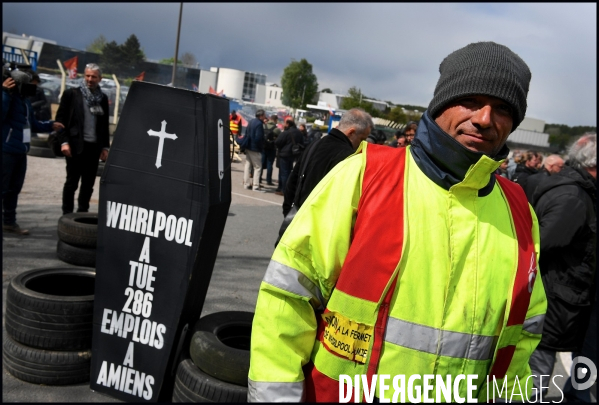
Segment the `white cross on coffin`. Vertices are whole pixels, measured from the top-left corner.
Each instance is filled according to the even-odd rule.
[[[156,136],[160,138],[159,141],[158,150],[155,164],[157,168],[161,168],[161,162],[163,150],[164,140],[165,138],[175,140],[178,138],[175,134],[169,134],[165,132],[165,130],[167,123],[164,119],[161,123],[162,124],[160,132],[157,132],[149,129],[147,133],[151,136]]]

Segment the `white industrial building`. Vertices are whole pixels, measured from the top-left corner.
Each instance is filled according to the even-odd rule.
[[[231,68],[211,67],[209,71],[205,70],[200,70],[200,75],[198,89],[200,93],[208,93],[211,86],[217,93],[222,93],[229,98],[254,102],[256,98],[257,85],[265,85],[266,81],[266,75],[258,73],[249,72]]]
[[[280,108],[285,107],[282,102],[282,88],[275,84],[269,83],[264,84],[257,84],[256,87],[255,103]]]
[[[510,134],[507,140],[508,144],[511,148],[532,149],[547,152],[551,151],[549,140],[549,134],[543,132],[545,125],[545,121],[529,117],[525,117],[517,129]]]

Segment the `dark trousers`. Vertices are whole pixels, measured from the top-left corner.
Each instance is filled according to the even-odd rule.
[[[24,182],[27,166],[27,154],[12,154],[3,152],[2,171],[2,193],[3,215],[3,223],[10,226],[16,222],[16,211],[18,196],[22,188]]]
[[[66,169],[67,175],[63,190],[62,207],[63,214],[74,212],[74,198],[80,179],[81,181],[81,187],[78,197],[78,207],[77,212],[88,212],[89,208],[89,204],[93,191],[93,187],[95,182],[101,149],[96,143],[91,143],[85,142],[82,153],[66,159]]]
[[[291,157],[279,157],[280,167],[279,166],[280,179],[280,183],[278,186],[282,192],[285,192],[286,183],[291,173],[293,166],[294,159],[291,155]]]
[[[272,183],[272,175],[273,167],[276,155],[276,150],[272,149],[264,149],[262,153],[262,164],[263,174],[266,168],[266,183]]]

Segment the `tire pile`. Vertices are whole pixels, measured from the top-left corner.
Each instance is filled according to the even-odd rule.
[[[71,213],[61,216],[58,222],[58,236],[57,255],[59,259],[67,263],[78,266],[91,267],[95,268],[96,258],[97,229],[98,219],[98,213]]]
[[[31,270],[20,274],[11,280],[7,289],[5,325],[3,348],[3,363],[8,372],[20,380],[36,384],[57,385],[76,384],[90,380],[90,370],[95,271],[91,269],[69,268],[45,268]]]
[[[238,311],[225,311],[204,316],[195,325],[190,347],[190,353],[191,359],[185,359],[178,365],[172,402],[247,402],[247,387],[250,358],[250,341],[253,313]]]
[[[30,142],[30,149],[28,153],[29,156],[32,156],[48,158],[56,158],[52,150],[48,144],[47,138],[43,138],[38,136],[32,136]]]

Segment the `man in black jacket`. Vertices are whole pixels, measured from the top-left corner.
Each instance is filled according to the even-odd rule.
[[[527,151],[525,155],[525,160],[516,167],[514,175],[511,180],[519,184],[524,189],[526,189],[526,184],[528,177],[537,173],[538,173],[538,167],[542,160],[541,154],[535,151]]]
[[[549,377],[552,373],[556,352],[573,352],[572,356],[596,357],[583,351],[583,346],[595,300],[596,241],[596,134],[583,135],[569,150],[567,165],[560,172],[544,178],[536,188],[531,201],[539,221],[541,247],[539,265],[547,297],[548,306],[541,341],[530,360],[533,375],[546,376],[543,386],[547,387]],[[536,389],[541,386],[539,379],[535,377],[534,381]],[[568,399],[569,380],[564,391]],[[575,394],[581,398],[582,390]]]
[[[102,77],[100,67],[95,64],[87,64],[84,73],[84,79],[80,87],[67,90],[62,95],[55,120],[65,125],[65,131],[59,134],[62,152],[66,158],[67,177],[63,190],[62,207],[63,215],[74,211],[74,196],[81,178],[81,187],[78,198],[78,207],[77,212],[87,212],[95,181],[99,160],[105,161],[108,155],[109,143],[109,109],[107,96],[103,94],[99,86]]]
[[[283,212],[284,217],[289,212],[295,198],[296,192],[300,192],[298,203],[298,209],[323,177],[337,164],[355,152],[362,141],[366,140],[374,126],[371,116],[360,108],[354,108],[343,114],[337,128],[332,129],[328,135],[311,144],[298,160],[288,180],[284,195]],[[299,171],[304,158],[308,156],[311,148],[316,148],[311,152],[310,161],[306,165],[303,183],[300,191],[296,189],[299,178]]]
[[[552,175],[559,172],[564,166],[564,161],[559,155],[553,154],[546,157],[543,161],[543,167],[536,173],[529,176],[526,180],[524,187],[523,187],[529,202],[532,202],[532,197],[535,191],[537,186],[542,182],[545,177]]]
[[[300,130],[297,127],[293,119],[289,118],[285,120],[284,131],[280,134],[275,142],[275,144],[278,150],[279,166],[279,185],[275,192],[278,195],[284,195],[286,184],[293,168],[293,164],[297,157],[293,152],[294,145],[301,147],[304,145],[304,136]]]

